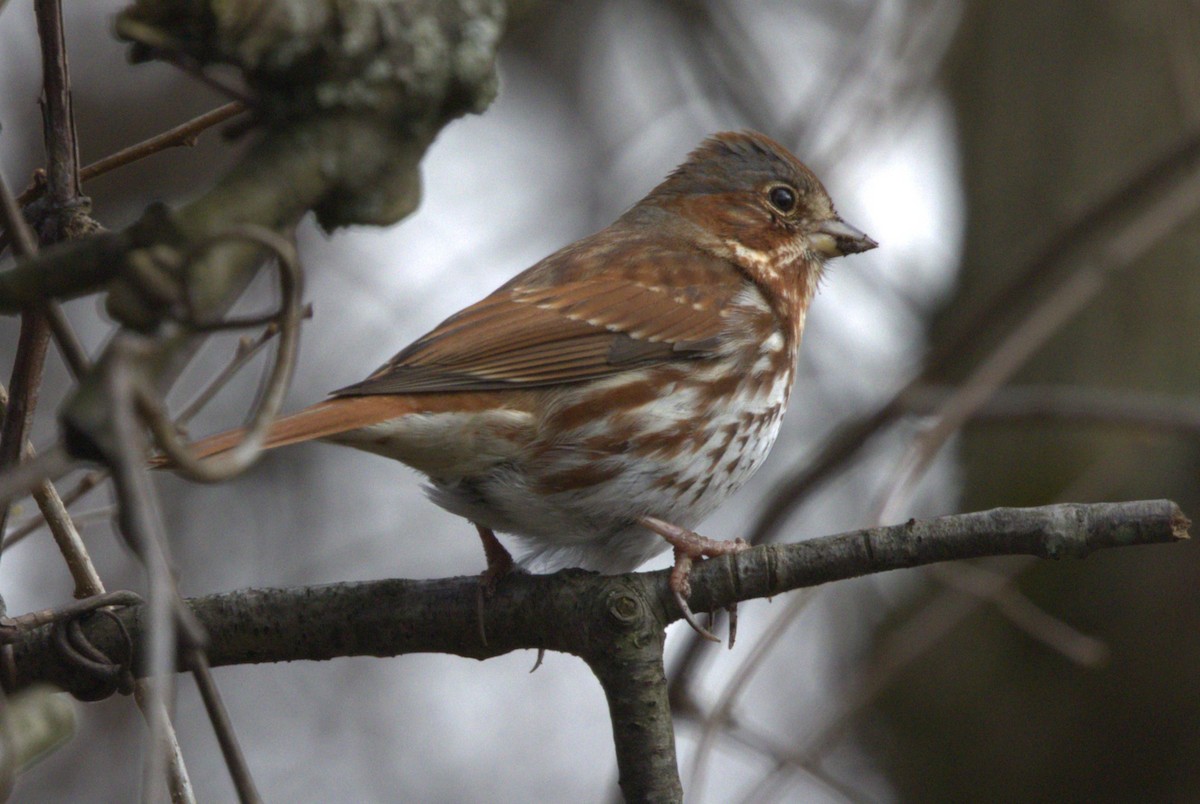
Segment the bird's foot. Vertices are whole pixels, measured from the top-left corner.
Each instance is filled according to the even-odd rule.
[[[738,553],[749,549],[749,545],[741,538],[733,540],[716,540],[707,538],[689,530],[653,517],[641,517],[641,524],[667,541],[674,549],[675,564],[671,572],[669,586],[686,621],[703,638],[716,642],[722,641],[699,623],[687,602],[691,592],[689,577],[693,561],[700,558],[707,558]],[[729,607],[730,619],[730,649],[736,638],[736,603]]]

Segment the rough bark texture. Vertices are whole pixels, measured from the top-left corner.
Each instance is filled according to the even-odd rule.
[[[327,659],[347,655],[391,656],[415,652],[440,652],[482,659],[519,649],[542,648],[580,655],[592,665],[645,661],[639,641],[659,639],[663,628],[680,617],[667,584],[668,571],[606,577],[575,569],[548,575],[510,574],[480,609],[477,577],[425,581],[391,580],[281,589],[254,589],[195,598],[189,604],[210,636],[208,652],[212,665]],[[1047,558],[1081,557],[1105,548],[1173,542],[1187,538],[1188,521],[1170,501],[1140,502],[994,510],[840,534],[788,545],[763,546],[737,555],[701,562],[693,571],[693,605],[698,612],[866,574],[938,562],[993,555],[1032,555]],[[5,679],[13,690],[44,679],[78,693],[93,688],[95,681],[54,647],[51,627],[43,626],[14,635],[12,672]],[[129,648],[115,619],[95,616],[82,623],[88,640],[109,657],[129,656]],[[136,667],[144,628],[144,606],[121,609],[119,619],[130,636]]]

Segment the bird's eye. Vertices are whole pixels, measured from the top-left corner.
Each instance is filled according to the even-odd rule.
[[[797,202],[797,198],[795,190],[787,186],[781,185],[777,185],[768,190],[768,201],[779,213],[788,214],[795,210]]]

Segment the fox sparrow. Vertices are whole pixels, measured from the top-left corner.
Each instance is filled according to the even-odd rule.
[[[877,243],[840,219],[819,179],[783,147],[760,133],[720,133],[701,144],[668,178],[612,225],[545,258],[482,300],[456,313],[360,382],[335,392],[330,399],[281,419],[273,426],[268,447],[320,439],[395,458],[427,475],[432,501],[476,524],[483,537],[491,576],[505,572],[512,562],[491,531],[514,534],[528,549],[521,563],[544,571],[572,566],[610,573],[628,572],[673,544],[678,560],[672,583],[685,614],[689,560],[738,549],[736,543],[708,541],[688,531],[759,469],[776,437],[790,393],[805,316],[827,258],[873,249]],[[230,448],[240,436],[230,432],[197,443],[202,456]]]

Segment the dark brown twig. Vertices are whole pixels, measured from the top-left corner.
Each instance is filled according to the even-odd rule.
[[[692,766],[688,787],[689,794],[700,800],[708,757],[715,744],[715,737],[732,722],[735,706],[740,695],[748,686],[771,652],[775,642],[785,631],[793,626],[798,615],[815,598],[814,590],[804,589],[792,597],[785,611],[776,616],[745,659],[738,667],[733,676],[724,686],[716,702],[700,723],[701,734],[693,753]]]
[[[19,257],[37,253],[37,242],[36,237],[25,220],[21,211],[19,199],[14,198],[6,182],[0,177],[0,217],[7,231],[15,234],[15,248]]]
[[[48,160],[47,194],[53,205],[62,208],[75,202],[79,195],[77,149],[70,97],[70,84],[66,58],[61,9],[58,0],[36,0],[34,5],[42,56],[43,78],[43,136]],[[0,473],[19,463],[33,421],[50,333],[49,320],[42,311],[30,309],[22,314],[20,335],[9,385],[9,401],[0,435]],[[0,179],[0,195],[6,227],[15,235],[16,248],[22,257],[36,254],[37,246],[7,187]],[[0,534],[6,529],[10,506],[4,504],[0,509]],[[62,236],[62,221],[56,219],[52,235],[55,240]]]
[[[72,505],[97,486],[107,477],[107,473],[102,470],[94,470],[84,475],[69,491],[61,494],[62,503],[68,507]],[[4,537],[3,549],[6,550],[47,524],[43,515],[39,513],[29,517]]]
[[[929,573],[945,585],[971,595],[979,596],[994,604],[997,611],[1019,630],[1057,652],[1070,661],[1084,667],[1097,667],[1105,663],[1111,654],[1106,642],[1081,632],[1043,610],[1010,583],[1010,576],[970,563],[958,563],[953,565],[939,565],[930,568]]]
[[[67,318],[61,305],[54,300],[48,304],[44,311],[57,347],[73,378],[77,380],[87,374],[91,367],[90,359]]]
[[[246,111],[246,104],[235,100],[202,114],[171,129],[116,152],[84,167],[81,171],[82,180],[87,181],[172,147],[194,147],[201,133]]]
[[[41,48],[43,79],[43,128],[47,159],[47,167],[45,191],[54,207],[59,208],[74,202],[82,196],[78,157],[78,145],[73,114],[69,73],[60,0],[35,0],[34,6]],[[63,236],[60,230],[54,239],[59,239]]]
[[[259,336],[253,339],[247,336],[240,340],[231,359],[194,398],[185,405],[175,419],[176,427],[185,425],[200,412],[231,379],[280,332],[280,328],[274,323],[267,326]],[[301,316],[307,318],[311,316],[311,307],[305,306]]]
[[[173,147],[192,147],[197,143],[199,135],[208,129],[218,125],[244,112],[247,106],[236,101],[225,104],[166,131],[118,151],[83,167],[80,171],[80,180],[85,182]],[[16,199],[22,207],[42,196],[45,191],[44,183],[36,182]]]
[[[49,336],[49,330],[45,318],[35,313],[26,313],[22,318],[17,350],[10,381],[10,395],[5,401],[3,423],[0,427],[0,474],[4,474],[18,463],[31,425]],[[25,220],[5,180],[0,175],[0,213],[7,229],[15,234],[15,243],[18,253],[23,256],[35,254],[37,250],[37,240]],[[4,532],[11,507],[9,501],[0,502],[0,533]]]
[[[32,426],[50,333],[46,317],[33,311],[23,314],[15,359],[9,384],[10,396],[0,432],[0,474],[5,474],[18,464],[26,441]],[[6,503],[0,506],[0,533],[4,532],[11,507]]]

